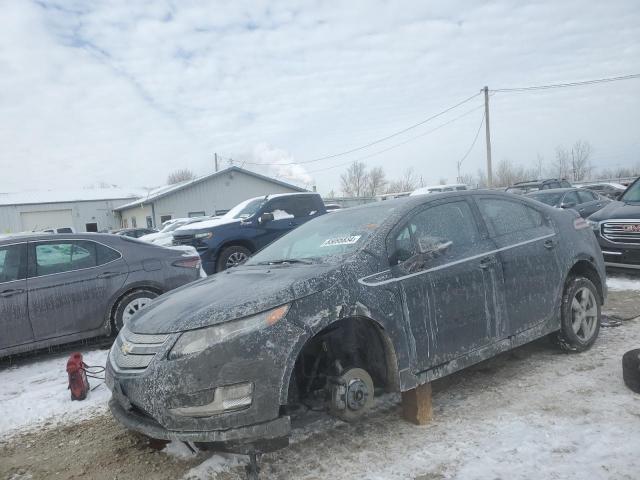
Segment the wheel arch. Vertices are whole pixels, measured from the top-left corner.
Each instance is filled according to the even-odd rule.
[[[604,302],[605,298],[605,283],[606,279],[602,279],[593,261],[593,258],[577,258],[568,272],[564,280],[563,289],[566,287],[567,282],[570,277],[579,275],[587,278],[596,286],[601,306]]]
[[[281,405],[287,404],[289,393],[299,360],[312,345],[328,334],[351,328],[355,329],[356,334],[361,338],[375,340],[367,344],[367,352],[370,356],[366,362],[373,360],[378,364],[365,366],[371,375],[372,371],[377,379],[382,378],[386,392],[400,391],[400,378],[398,362],[395,345],[389,335],[380,323],[366,316],[350,316],[333,321],[313,335],[310,336],[293,351],[291,356],[292,360],[288,363],[283,380],[280,398]],[[341,335],[336,335],[341,338]]]
[[[113,322],[115,310],[122,299],[127,295],[139,290],[149,290],[159,295],[165,292],[160,285],[154,282],[144,282],[140,281],[132,284],[128,284],[114,295],[108,304],[109,306],[106,312],[106,318],[105,322],[107,335],[113,334],[115,330]]]

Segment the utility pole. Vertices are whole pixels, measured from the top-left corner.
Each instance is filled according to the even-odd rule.
[[[218,162],[218,158],[217,153],[214,153],[215,170],[215,172],[218,172],[219,168]]]
[[[492,171],[491,148],[490,132],[489,109],[489,101],[488,88],[486,85],[483,89],[484,93],[485,107],[485,117],[486,139],[487,163],[487,187],[492,188]]]

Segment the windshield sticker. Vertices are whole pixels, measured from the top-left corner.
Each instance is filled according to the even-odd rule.
[[[361,235],[352,235],[350,236],[338,237],[325,240],[319,247],[327,247],[341,245],[346,245],[355,244],[361,237]]]

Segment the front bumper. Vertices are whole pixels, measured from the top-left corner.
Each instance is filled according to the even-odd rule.
[[[640,269],[640,245],[615,243],[611,242],[599,235],[598,236],[598,241],[602,251],[606,266],[609,267],[633,269]]]
[[[285,403],[293,354],[307,338],[306,331],[284,320],[266,329],[259,330],[209,348],[198,354],[168,361],[168,354],[179,335],[171,333],[161,347],[155,347],[153,359],[141,368],[130,359],[141,356],[134,353],[148,353],[148,349],[130,354],[120,354],[144,335],[122,331],[114,344],[106,365],[106,384],[112,392],[110,408],[115,418],[127,427],[154,438],[202,442],[246,444],[286,437],[290,430],[289,418],[280,414],[280,405]],[[196,417],[181,415],[174,408],[206,404],[211,401],[213,392],[220,387],[248,382],[254,385],[252,403],[245,408],[223,412],[207,417]],[[122,337],[126,332],[129,336],[125,341]],[[144,350],[138,345],[135,349]],[[225,448],[231,451],[240,450]]]
[[[126,427],[155,439],[215,443],[236,443],[240,444],[280,439],[288,436],[290,429],[290,420],[288,416],[280,417],[270,421],[226,430],[202,431],[178,431],[166,429],[152,418],[135,408],[126,409],[114,396],[109,402],[109,407],[114,417]]]

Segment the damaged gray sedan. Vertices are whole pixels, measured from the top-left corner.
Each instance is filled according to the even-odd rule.
[[[126,426],[154,438],[214,443],[218,448],[235,451],[265,451],[286,445],[290,427],[290,414],[298,405],[323,406],[329,413],[348,421],[360,418],[372,404],[374,396],[385,391],[406,391],[550,333],[560,347],[570,351],[585,351],[595,342],[600,326],[600,308],[606,297],[605,270],[599,246],[587,223],[573,212],[561,211],[524,198],[497,192],[479,191],[446,193],[398,199],[340,211],[312,220],[260,251],[245,264],[176,290],[137,314],[121,332],[110,353],[107,368],[107,383],[114,394],[109,405],[115,417]]]

